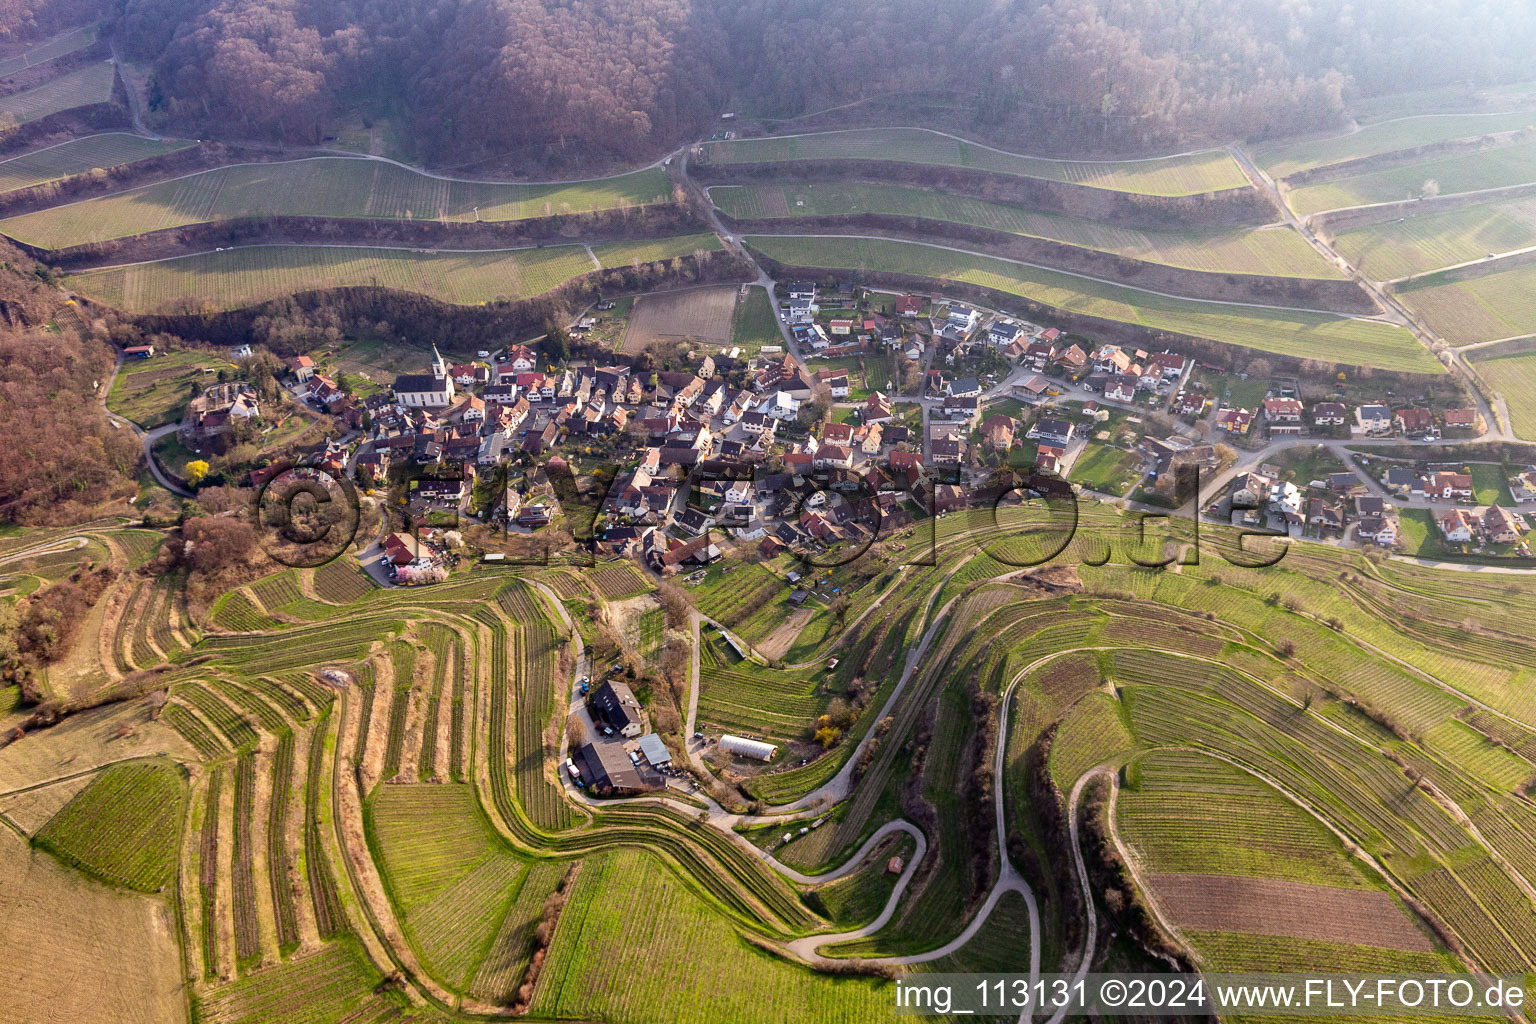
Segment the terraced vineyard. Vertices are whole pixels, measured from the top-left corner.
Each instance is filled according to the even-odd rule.
[[[1326,357],[1340,362],[1425,373],[1442,372],[1437,360],[1405,330],[1383,322],[1296,311],[1175,299],[1032,267],[1017,262],[913,242],[826,236],[758,236],[748,237],[748,245],[770,258],[790,266],[893,273],[971,284],[1079,314],[1185,334],[1300,358]]]
[[[1400,298],[1453,346],[1536,334],[1536,265],[1523,264],[1482,274],[1474,270],[1454,271],[1417,278],[1399,288]]]
[[[228,166],[93,199],[0,221],[0,233],[43,248],[56,249],[223,219],[285,216],[455,222],[508,221],[671,202],[670,187],[661,168],[651,168],[614,178],[549,185],[469,182],[428,176],[391,163],[348,157],[314,157],[295,161]]]
[[[1162,232],[1124,228],[949,193],[894,185],[829,183],[817,184],[715,186],[709,189],[710,198],[725,214],[738,219],[793,219],[808,217],[877,214],[952,222],[1064,243],[1144,261],[1201,271],[1308,278],[1338,278],[1341,273],[1322,259],[1316,251],[1291,228],[1280,226],[1220,232]]]
[[[71,108],[109,102],[115,74],[111,64],[98,62],[52,79],[34,88],[0,98],[0,114],[9,114],[18,125],[37,120]]]
[[[1309,141],[1283,142],[1257,147],[1254,151],[1256,162],[1272,176],[1280,178],[1302,171],[1341,162],[1458,139],[1528,128],[1533,122],[1533,111],[1517,110],[1511,112],[1479,114],[1443,114],[1401,118],[1361,127],[1358,131]]]
[[[1536,245],[1536,199],[1522,199],[1464,207],[1455,210],[1386,221],[1342,232],[1334,241],[1338,251],[1376,280],[1394,280],[1457,264],[1484,259],[1489,253],[1504,253]]]
[[[88,136],[0,161],[0,193],[26,188],[100,168],[108,169],[177,151],[193,145],[190,141],[156,141],[129,134],[114,132]]]
[[[1107,506],[1085,505],[1061,566],[1026,574],[1000,560],[1028,549],[1015,521],[960,511],[935,524],[934,567],[885,568],[850,589],[847,614],[780,669],[737,658],[710,624],[700,629],[699,722],[772,738],[788,753],[777,766],[721,765],[770,806],[806,797],[804,818],[714,818],[677,789],[670,804],[583,799],[554,769],[579,632],[560,626],[543,585],[620,601],[649,587],[651,577],[627,563],[457,574],[434,588],[372,588],[349,567],[285,571],[251,581],[186,625],[191,650],[164,674],[169,698],[157,720],[131,701],[96,722],[89,711],[0,749],[0,808],[59,781],[53,737],[86,737],[94,780],[60,796],[33,839],[39,850],[167,907],[197,1019],[244,1024],[470,1020],[526,1005],[531,1017],[625,1021],[889,1019],[890,980],[814,971],[779,952],[879,917],[896,883],[885,859],[916,852],[904,834],[877,844],[853,872],[825,886],[790,885],[777,864],[816,875],[844,865],[877,829],[921,803],[927,852],[886,924],[872,935],[815,949],[830,958],[931,955],[915,969],[1019,969],[1032,940],[1052,967],[1084,942],[1072,862],[1055,857],[1076,781],[1099,769],[1077,816],[1109,813],[1152,903],[1202,967],[1386,971],[1530,970],[1536,963],[1536,908],[1526,891],[1536,860],[1525,789],[1536,770],[1536,704],[1527,691],[1529,581],[1480,578],[1301,542],[1273,569],[1240,569],[1214,556],[1164,572],[1128,563],[1136,523]],[[683,593],[745,634],[785,586],[768,568],[743,564]],[[1004,854],[1036,892],[1042,927],[1036,937],[1018,892],[1003,892],[971,941],[947,950],[994,893]],[[856,723],[821,757],[800,739],[834,696],[848,703]],[[178,608],[178,575],[133,587],[131,606]],[[669,697],[651,680],[637,690],[654,711]],[[153,628],[123,635],[120,653],[155,640]],[[648,636],[665,621],[658,606],[639,617]],[[994,794],[1000,794],[1006,836],[994,835]],[[852,784],[819,791],[847,763]],[[288,615],[318,603],[326,619]]]
[[[1536,153],[1536,140],[1526,140],[1475,152],[1429,158],[1298,185],[1288,191],[1288,203],[1300,214],[1307,215],[1333,209],[1416,200],[1425,195],[1425,182],[1434,181],[1439,195],[1454,195],[1526,185],[1536,181],[1531,162]]]
[[[1010,153],[928,130],[909,128],[883,129],[861,129],[710,143],[704,147],[703,161],[725,164],[818,160],[865,160],[950,165],[1071,183],[1095,188],[1160,195],[1188,195],[1250,186],[1236,161],[1222,149],[1140,161],[1104,162],[1050,160]]]
[[[516,299],[540,295],[595,268],[584,247],[569,245],[530,249],[451,253],[426,253],[407,250],[341,246],[271,246],[237,248],[76,274],[69,279],[71,288],[99,301],[133,312],[148,312],[192,304],[199,308],[232,309],[294,292],[319,288],[382,287],[418,292],[447,303],[476,305],[499,298]]]
[[[1485,356],[1475,352],[1469,354],[1480,377],[1493,389],[1503,397],[1508,406],[1512,429],[1517,437],[1536,442],[1536,353],[1494,354]]]

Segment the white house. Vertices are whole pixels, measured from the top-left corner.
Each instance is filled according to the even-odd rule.
[[[779,421],[788,421],[797,418],[802,403],[783,390],[775,392],[759,405],[758,411],[763,414]]]

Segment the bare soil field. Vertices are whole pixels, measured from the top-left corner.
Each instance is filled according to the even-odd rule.
[[[792,645],[806,624],[814,616],[814,610],[803,608],[796,610],[764,640],[755,645],[757,651],[767,658],[780,658]]]
[[[0,815],[30,836],[41,830],[56,813],[96,777],[96,773],[89,773],[0,797]]]
[[[691,337],[703,342],[724,346],[730,343],[738,290],[736,285],[699,288],[642,296],[636,300],[620,350],[626,354],[637,354],[655,340]]]
[[[1434,948],[1427,935],[1415,926],[1389,894],[1380,891],[1348,890],[1296,882],[1220,875],[1156,874],[1149,877],[1157,898],[1175,926],[1200,931],[1226,931],[1294,937],[1432,953]]]
[[[180,962],[169,905],[159,898],[126,894],[84,878],[43,852],[29,850],[23,839],[0,827],[0,861],[9,867],[0,880],[0,942],[7,951],[7,969],[0,973],[0,1005],[6,1006],[5,1019],[16,1024],[178,1024],[186,1020],[186,1005],[181,993]]]

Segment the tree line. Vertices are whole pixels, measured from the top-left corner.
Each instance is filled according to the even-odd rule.
[[[1348,101],[1413,89],[1490,85],[1530,77],[1536,59],[1536,15],[1527,4],[1488,5],[1480,0],[1317,0],[1308,4],[1229,0],[951,0],[600,0],[124,0],[114,29],[126,56],[154,64],[150,104],[187,132],[316,144],[361,111],[398,113],[434,164],[461,165],[518,153],[577,168],[590,157],[622,161],[654,156],[704,131],[730,103],[748,114],[787,119],[867,99],[942,94],[989,134],[1031,140],[1027,148],[1152,146],[1187,138],[1263,137],[1340,125]],[[0,0],[40,15],[38,0]]]

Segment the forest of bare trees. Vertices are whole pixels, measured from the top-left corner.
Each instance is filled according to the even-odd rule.
[[[175,129],[198,136],[315,144],[343,125],[384,111],[401,118],[426,163],[460,166],[530,152],[549,164],[648,159],[707,129],[727,107],[764,117],[789,118],[859,101],[944,96],[937,104],[985,134],[1008,136],[1028,150],[1147,148],[1194,139],[1254,138],[1338,125],[1349,101],[1402,90],[1498,84],[1532,76],[1536,52],[1536,15],[1530,5],[1444,0],[943,0],[325,0],[0,0],[0,35],[35,36],[96,13],[110,21],[124,56],[153,64],[149,105]]]

